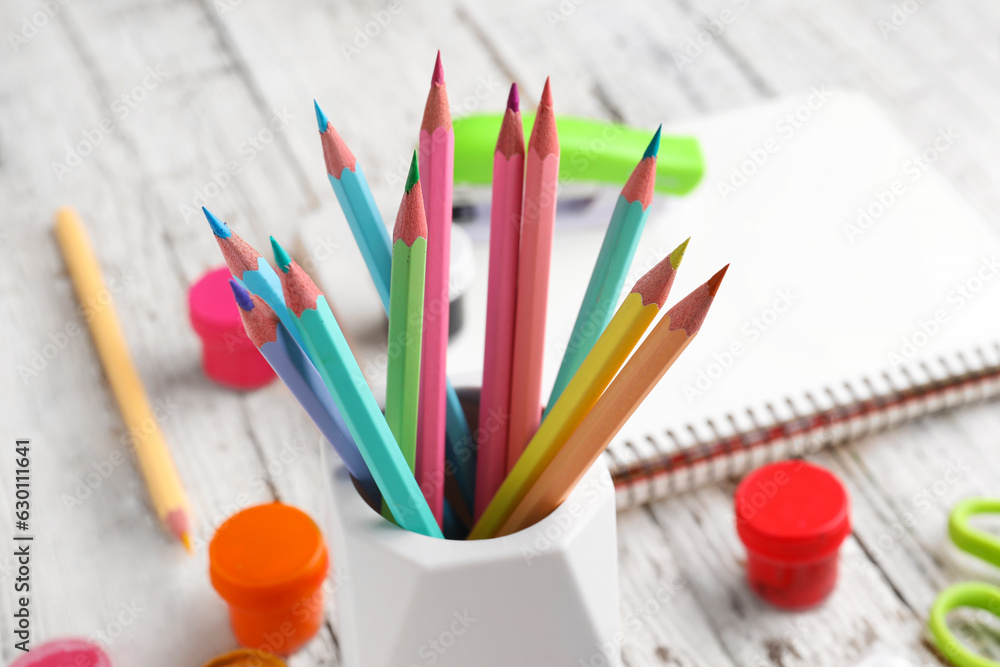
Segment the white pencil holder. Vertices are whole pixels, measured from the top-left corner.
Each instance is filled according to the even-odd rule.
[[[458,541],[435,539],[406,531],[381,518],[358,494],[345,468],[337,462],[332,483],[332,518],[328,543],[332,546],[340,646],[345,667],[410,667],[613,666],[620,665],[619,607],[615,494],[607,467],[600,459],[559,509],[535,525],[510,536],[482,541]]]

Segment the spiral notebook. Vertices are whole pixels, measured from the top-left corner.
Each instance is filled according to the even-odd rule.
[[[913,146],[872,102],[850,93],[819,91],[765,106],[672,126],[669,131],[699,136],[708,170],[697,192],[684,199],[657,203],[632,268],[636,276],[689,234],[693,237],[669,301],[674,302],[727,261],[733,265],[699,336],[641,406],[606,453],[623,507],[742,473],[769,460],[808,452],[932,411],[990,397],[1000,390],[1000,235],[933,168],[957,142],[975,140],[945,126]],[[572,318],[552,333],[567,337]]]

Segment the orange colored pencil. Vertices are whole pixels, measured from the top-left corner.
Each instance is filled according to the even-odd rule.
[[[550,82],[547,78],[528,145],[525,167],[524,197],[517,279],[517,296],[510,396],[510,419],[507,450],[507,472],[511,470],[539,426],[541,418],[541,388],[548,289],[556,206],[560,150],[556,126]]]
[[[548,515],[564,501],[648,394],[696,336],[702,325],[727,270],[728,265],[669,310],[660,320],[524,497],[501,525],[496,536],[509,535],[536,523]]]

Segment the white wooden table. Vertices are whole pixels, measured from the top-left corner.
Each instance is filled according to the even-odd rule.
[[[31,437],[33,500],[32,625],[35,642],[68,634],[103,637],[118,665],[196,665],[233,645],[223,605],[208,584],[205,546],[215,526],[241,507],[279,497],[324,517],[318,434],[280,385],[242,395],[215,388],[199,372],[198,342],[186,321],[186,286],[220,259],[198,208],[204,202],[261,248],[269,234],[291,238],[298,219],[334,199],[323,173],[311,104],[317,98],[360,156],[378,197],[399,198],[391,186],[416,137],[434,50],[442,47],[454,112],[502,108],[510,79],[520,82],[525,100],[536,100],[546,74],[554,77],[559,110],[644,125],[731,108],[823,83],[863,91],[888,108],[916,144],[950,124],[962,137],[936,164],[988,216],[999,208],[1000,104],[1000,6],[970,1],[803,3],[790,0],[629,1],[575,0],[437,3],[288,0],[9,0],[0,4],[0,26],[7,42],[0,50],[0,378],[0,541],[12,544],[14,438]],[[938,664],[922,635],[927,610],[937,592],[948,583],[973,576],[996,581],[1000,574],[956,555],[944,536],[947,511],[959,497],[998,491],[1000,415],[994,403],[929,420],[817,457],[844,477],[853,497],[855,530],[844,547],[841,585],[827,604],[809,614],[780,613],[758,602],[742,582],[742,553],[732,523],[730,483],[619,515],[622,610],[627,636],[622,648],[626,665],[849,665],[882,646],[919,664]],[[83,323],[50,230],[53,209],[71,203],[84,215],[106,274],[119,277],[113,299],[199,517],[198,550],[193,559],[165,539],[155,522],[89,337],[68,324]],[[0,655],[12,661],[13,549],[0,549]],[[334,609],[328,625],[292,666],[339,664]],[[995,631],[971,636],[1000,657]]]

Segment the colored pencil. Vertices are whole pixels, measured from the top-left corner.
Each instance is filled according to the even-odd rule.
[[[637,408],[698,333],[729,265],[667,311],[557,454],[497,531],[497,535],[507,535],[532,525],[549,514],[564,501]]]
[[[547,405],[546,412],[553,406],[610,320],[622,289],[648,216],[656,178],[656,158],[659,147],[661,128],[658,128],[635,169],[632,173],[618,198],[579,311]]]
[[[349,220],[354,216],[357,220],[357,227],[351,227],[358,244],[372,244],[371,250],[363,255],[370,274],[377,285],[383,284],[387,289],[378,291],[387,315],[390,307],[388,288],[391,281],[391,243],[380,213],[375,205],[360,165],[320,108],[316,103],[316,112],[328,174],[342,208]],[[448,471],[455,479],[470,513],[473,506],[476,454],[470,428],[454,387],[447,381],[447,441],[446,456],[449,464]],[[361,194],[347,198],[348,193],[355,191]]]
[[[193,515],[168,447],[158,425],[140,376],[131,358],[113,303],[107,300],[110,294],[83,224],[73,208],[60,208],[56,214],[54,231],[80,304],[107,303],[104,307],[93,309],[87,319],[97,352],[134,446],[139,465],[157,515],[172,536],[181,541],[189,552],[193,551],[191,538]]]
[[[385,418],[412,472],[416,470],[416,451],[424,290],[427,244],[427,228],[421,193],[416,153],[414,153],[394,229],[390,298],[386,400]]]
[[[260,297],[278,316],[300,345],[304,344],[286,308],[279,277],[264,257],[238,235],[233,232],[227,224],[219,219],[204,207],[201,207],[209,223],[225,261],[232,275],[253,294]]]
[[[481,389],[478,431],[478,450],[475,507],[475,519],[480,516],[500,485],[506,473],[507,440],[510,409],[510,388],[516,302],[516,283],[522,207],[525,146],[516,82],[511,87],[494,155],[489,250],[489,269],[483,378]]]
[[[507,471],[511,471],[523,451],[539,427],[541,416],[541,389],[547,301],[558,182],[559,148],[550,83],[547,78],[529,142],[526,156],[521,235],[517,273],[515,330],[512,362],[510,400],[510,420],[507,449]]]
[[[282,272],[280,276],[286,303],[310,356],[340,411],[348,428],[396,521],[403,528],[433,537],[442,537],[442,533],[381,412],[324,296],[297,263],[290,259],[284,249],[272,238],[276,263]]]
[[[274,311],[258,296],[252,294],[233,278],[231,285],[247,335],[336,451],[352,476],[356,479],[371,500],[377,499],[379,494],[373,478],[318,372]]]
[[[391,264],[391,245],[388,232],[376,205],[368,183],[355,157],[317,104],[314,100],[315,111],[319,128],[328,178],[357,243],[383,304],[388,304],[390,300],[390,271],[382,271],[372,268]]]
[[[420,382],[416,477],[440,523],[444,494],[444,474],[447,409],[446,368],[449,322],[449,303],[450,230],[452,219],[452,196],[454,149],[454,137],[440,52],[438,52],[419,136],[419,158],[422,188],[428,231],[427,264]]]
[[[470,533],[469,539],[491,538],[531,488],[604,391],[664,304],[675,276],[675,266],[679,261],[680,253],[676,250],[639,279],[628,295],[531,441]]]

